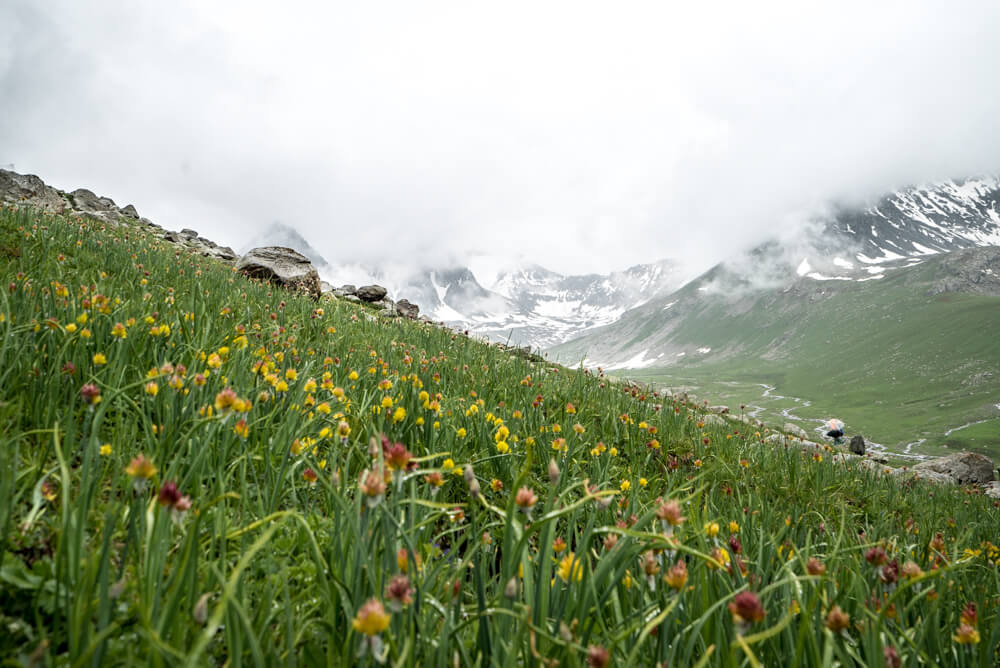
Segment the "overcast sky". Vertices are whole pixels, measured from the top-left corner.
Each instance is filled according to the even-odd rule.
[[[329,260],[445,264],[485,255],[502,262],[533,261],[564,272],[604,271],[669,256],[705,265],[773,233],[788,234],[829,201],[858,201],[903,184],[1000,170],[1000,1],[852,2],[649,2],[275,2],[4,0],[0,4],[0,166],[12,164],[66,190],[83,186],[128,204],[166,228],[189,227],[236,248],[276,219],[297,227]]]

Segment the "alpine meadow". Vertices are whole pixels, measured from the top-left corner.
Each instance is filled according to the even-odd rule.
[[[386,662],[396,665],[776,665],[995,665],[1000,634],[1000,549],[996,545],[1000,508],[980,490],[885,474],[880,467],[736,414],[718,416],[701,405],[642,386],[552,364],[525,351],[482,342],[434,324],[389,317],[363,303],[290,291],[237,273],[233,266],[164,241],[161,231],[137,221],[110,222],[7,205],[0,214],[0,255],[6,284],[0,304],[1,439],[0,444],[0,602],[5,630],[0,650],[10,663],[77,665],[341,665]]]

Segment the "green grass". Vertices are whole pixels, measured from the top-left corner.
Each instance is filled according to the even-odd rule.
[[[711,346],[711,355],[687,355],[669,367],[622,372],[639,378],[668,381],[673,377],[686,378],[700,386],[715,389],[723,382],[753,385],[764,382],[777,386],[776,393],[812,401],[814,417],[838,416],[857,430],[894,449],[922,439],[921,452],[939,455],[955,445],[944,433],[958,425],[992,419],[994,427],[1000,427],[1000,349],[995,339],[1000,327],[1000,297],[953,293],[931,296],[926,293],[942,269],[938,258],[915,267],[895,270],[882,280],[848,284],[803,284],[795,291],[748,296],[739,300],[725,296],[700,299],[681,315],[674,310],[663,312],[659,301],[635,317],[643,332],[660,330],[660,338],[645,340],[639,347],[656,351]],[[564,360],[569,354],[586,355],[590,347],[629,336],[630,322],[620,322],[581,340],[566,344],[556,352]],[[981,433],[970,448],[1000,458],[1000,428]],[[755,389],[736,399],[751,403],[759,394]]]
[[[515,355],[433,326],[382,318],[346,302],[312,300],[244,279],[225,266],[175,249],[138,228],[112,228],[7,209],[0,212],[0,265],[4,277],[0,313],[0,660],[6,665],[371,665],[375,649],[394,665],[583,665],[607,651],[615,665],[882,665],[884,648],[897,652],[906,665],[995,665],[1000,641],[998,507],[970,490],[897,482],[836,461],[829,452],[776,448],[740,423],[705,426],[699,407],[665,401],[651,391]],[[897,579],[865,559],[877,545],[898,565],[913,561],[923,574]],[[951,638],[969,601],[977,606],[977,644],[958,644]],[[767,615],[740,625],[728,608],[751,591]],[[657,516],[665,501],[676,501],[687,521],[670,528]],[[834,633],[823,624],[834,605],[850,615],[848,628]],[[688,580],[676,590],[663,578],[679,561]],[[825,573],[807,571],[810,558],[825,565]],[[518,505],[535,496],[530,513]]]

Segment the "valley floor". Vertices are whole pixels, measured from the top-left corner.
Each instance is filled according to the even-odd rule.
[[[643,369],[618,372],[624,376],[694,394],[713,405],[724,404],[738,415],[740,403],[746,405],[745,413],[772,425],[795,424],[819,436],[824,422],[833,416],[845,421],[849,435],[862,434],[874,450],[881,451],[901,461],[938,456],[961,450],[978,452],[996,459],[1000,454],[1000,401],[1000,397],[987,391],[970,391],[958,401],[939,401],[935,407],[925,406],[925,401],[903,401],[898,395],[880,388],[851,386],[837,392],[822,391],[786,374],[726,372],[721,369]]]

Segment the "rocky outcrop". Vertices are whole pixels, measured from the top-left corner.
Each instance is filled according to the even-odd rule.
[[[961,452],[923,462],[913,467],[914,472],[924,476],[939,475],[947,476],[953,482],[958,484],[987,483],[994,481],[994,464],[990,458],[980,454],[968,452]]]
[[[384,299],[387,295],[387,291],[384,287],[377,285],[366,285],[357,289],[356,293],[359,298],[363,301],[371,303],[378,302]]]
[[[419,306],[404,299],[397,302],[395,305],[396,310],[399,315],[411,319],[417,319],[419,312]]]
[[[246,275],[266,280],[285,287],[301,290],[317,299],[323,294],[354,302],[367,302],[381,309],[380,314],[386,317],[404,317],[417,320],[420,307],[406,300],[401,300],[397,303],[388,298],[386,288],[378,285],[369,285],[357,288],[353,285],[345,285],[338,289],[321,282],[314,266],[306,255],[286,246],[265,246],[252,249],[242,259],[229,247],[221,246],[202,236],[194,229],[184,228],[179,231],[165,230],[148,219],[140,216],[135,206],[131,204],[119,208],[111,198],[100,196],[87,189],[81,188],[68,193],[49,186],[37,176],[21,174],[0,168],[0,204],[31,208],[52,214],[72,214],[88,218],[109,226],[125,224],[145,227],[153,235],[184,250],[231,264]]]
[[[0,202],[5,204],[31,206],[52,213],[60,213],[69,208],[69,202],[62,192],[45,184],[37,175],[24,175],[8,170],[0,169]]]
[[[318,299],[321,293],[319,275],[308,258],[292,249],[283,247],[263,247],[252,249],[235,263],[237,270],[250,277],[266,280],[286,288],[300,290]]]

